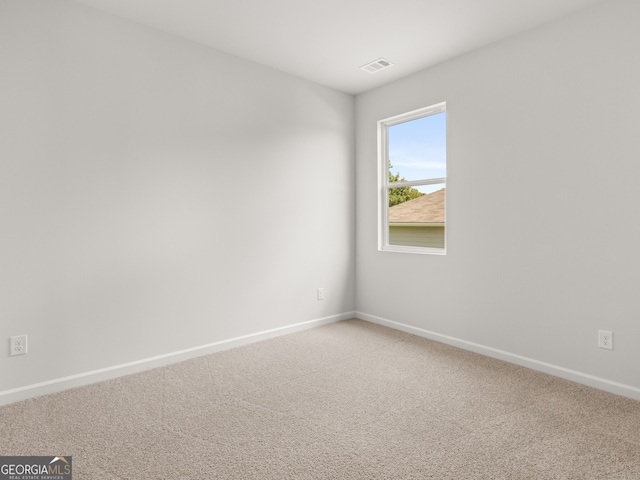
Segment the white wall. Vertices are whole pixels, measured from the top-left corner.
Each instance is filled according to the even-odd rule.
[[[608,1],[538,29],[482,49],[356,97],[356,176],[357,182],[356,307],[361,317],[385,323],[396,322],[411,330],[447,340],[516,361],[607,387],[622,387],[623,393],[640,397],[640,221],[640,121],[640,63],[637,56],[640,43],[640,3],[634,0]],[[376,121],[445,100],[448,108],[447,256],[397,254],[377,251]],[[613,330],[615,350],[597,349],[597,329]]]
[[[66,377],[311,320],[340,315],[354,310],[354,97],[66,1],[58,0],[1,0],[0,5],[0,207],[0,393]],[[28,333],[30,353],[20,357],[8,357],[8,337]],[[325,301],[316,301],[316,287],[325,287]]]

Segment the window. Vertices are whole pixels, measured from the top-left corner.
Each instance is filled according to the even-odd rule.
[[[378,121],[379,162],[379,249],[385,251],[442,254],[446,252],[445,200],[446,184],[446,103],[442,103]]]

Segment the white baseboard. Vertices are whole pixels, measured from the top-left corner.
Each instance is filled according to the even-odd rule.
[[[637,400],[640,400],[640,388],[558,366],[472,342],[426,330],[379,317],[361,312],[356,312],[355,317],[362,320],[381,325],[460,348],[494,358],[502,360],[578,383]]]
[[[69,376],[38,383],[0,392],[0,406],[15,402],[89,384],[171,364],[264,340],[356,317],[354,311],[339,314],[281,327],[233,338],[166,354]]]

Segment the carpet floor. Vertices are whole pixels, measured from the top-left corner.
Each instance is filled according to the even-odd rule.
[[[225,479],[640,479],[640,402],[359,320],[349,320],[284,336],[157,369],[0,407],[0,455],[72,455],[74,480]]]

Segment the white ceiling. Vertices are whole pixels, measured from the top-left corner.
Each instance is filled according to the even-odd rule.
[[[352,94],[357,94],[490,43],[535,27],[603,0],[74,0],[81,3],[279,70]],[[358,67],[383,56],[394,63],[393,67],[371,74],[361,71]]]

